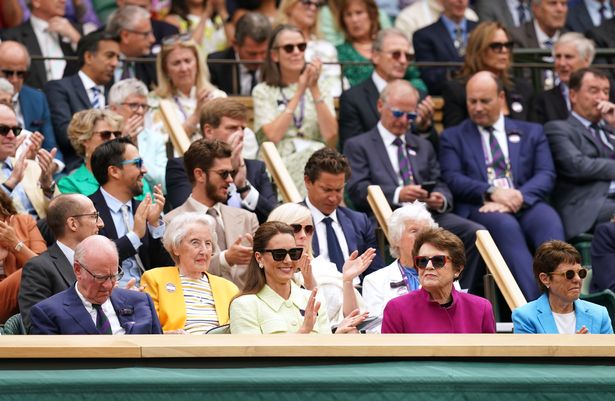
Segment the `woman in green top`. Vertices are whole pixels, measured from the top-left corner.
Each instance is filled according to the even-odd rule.
[[[342,44],[337,46],[338,58],[339,62],[354,61],[370,62],[366,65],[348,66],[343,66],[343,74],[348,80],[351,86],[359,84],[370,77],[373,71],[373,66],[370,61],[372,54],[372,43],[377,33],[381,28],[379,20],[378,8],[374,0],[341,0],[338,22],[347,40]],[[417,68],[409,65],[404,79],[408,80],[416,89],[426,92],[427,88],[420,78],[420,74]]]
[[[62,193],[79,193],[88,196],[97,191],[100,186],[91,171],[90,159],[92,154],[97,147],[104,142],[118,137],[122,135],[120,128],[122,123],[122,117],[115,113],[109,110],[93,109],[89,109],[75,113],[68,127],[68,133],[69,139],[77,154],[84,158],[84,163],[76,170],[69,175],[62,178],[58,183],[58,190]],[[147,181],[143,180],[144,185],[143,190],[143,194],[135,199],[142,200],[145,194],[149,193],[153,195],[152,190]]]

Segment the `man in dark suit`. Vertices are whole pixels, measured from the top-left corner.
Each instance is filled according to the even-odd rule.
[[[24,80],[30,69],[30,57],[26,48],[20,43],[13,41],[5,41],[0,44],[0,76],[5,78],[13,85],[14,91],[14,95],[11,104],[16,114],[20,126],[32,132],[40,132],[44,137],[42,147],[50,152],[56,145],[56,141],[47,100],[42,92],[24,84]],[[62,160],[61,152],[57,152],[56,159]]]
[[[161,238],[166,227],[160,218],[165,200],[159,185],[154,188],[154,197],[146,196],[143,202],[135,201],[134,197],[143,194],[143,177],[147,171],[137,149],[128,137],[121,137],[101,144],[94,152],[91,159],[92,173],[101,186],[90,198],[104,223],[104,227],[100,230],[100,234],[116,242],[125,277],[119,282],[123,287],[132,277],[139,283],[142,271],[156,267],[173,265],[173,263],[161,243]]]
[[[77,155],[68,138],[67,129],[74,113],[91,108],[102,108],[106,107],[105,94],[108,85],[113,79],[114,71],[118,63],[120,50],[117,39],[103,32],[94,32],[83,37],[78,46],[78,53],[80,69],[78,73],[59,80],[49,82],[44,86],[44,91],[50,106],[51,117],[57,142],[66,162],[66,171],[70,172],[81,164],[81,158]]]
[[[415,117],[418,93],[408,82],[398,80],[387,84],[378,101],[378,108],[381,114],[380,122],[371,130],[348,141],[344,151],[351,165],[352,173],[348,185],[348,193],[355,208],[370,214],[370,207],[367,201],[367,186],[372,185],[379,185],[392,208],[398,208],[408,202],[420,201],[425,202],[435,221],[441,226],[455,233],[464,241],[468,257],[468,261],[461,279],[462,288],[475,289],[474,281],[478,276],[480,258],[475,246],[475,231],[484,227],[450,213],[453,205],[453,198],[447,186],[441,181],[439,165],[434,149],[430,143],[409,131],[411,119]]]
[[[356,249],[360,255],[370,248],[378,249],[376,239],[376,228],[374,222],[364,213],[359,212],[340,206],[343,198],[345,184],[351,174],[350,166],[345,156],[330,148],[323,148],[312,154],[305,166],[304,180],[307,191],[307,195],[303,203],[312,213],[315,231],[312,244],[314,256],[321,256],[326,260],[335,264],[341,273],[343,264]],[[378,252],[374,259],[363,275],[364,276],[385,266],[383,259]]]
[[[236,173],[229,187],[229,198],[226,203],[230,206],[239,207],[255,213],[260,223],[265,222],[269,214],[278,203],[276,193],[267,173],[265,164],[261,161],[257,160],[244,159],[242,155],[243,145],[243,131],[246,125],[248,109],[241,103],[227,98],[211,100],[204,106],[201,113],[200,124],[204,138],[218,140],[228,143],[233,150],[231,158],[233,169]],[[179,207],[186,201],[192,192],[192,184],[189,180],[184,165],[183,157],[171,159],[167,164],[166,176],[166,184],[169,200],[174,207]]]
[[[141,7],[131,5],[127,5],[116,10],[113,14],[107,25],[106,30],[111,36],[119,38],[120,54],[120,62],[115,69],[113,80],[115,82],[129,78],[136,78],[142,81],[150,89],[157,84],[156,71],[155,63],[145,62],[139,62],[137,63],[126,60],[131,58],[152,57],[151,53],[152,47],[155,41],[151,24],[150,13]]]
[[[468,6],[468,0],[442,0],[443,12],[439,19],[434,23],[416,31],[413,36],[413,44],[415,52],[415,58],[417,62],[462,62],[469,33],[478,23],[466,20],[465,13]],[[421,67],[421,77],[427,86],[431,95],[440,95],[442,85],[454,70],[446,67]]]
[[[551,49],[558,37],[565,32],[565,25],[568,8],[568,0],[533,0],[531,6],[534,20],[527,22],[519,27],[511,30],[512,37],[515,45],[524,48],[534,48]]]
[[[372,62],[375,67],[371,77],[360,84],[342,93],[340,97],[339,124],[339,146],[343,151],[345,142],[355,136],[370,130],[375,127],[380,118],[377,106],[380,93],[389,82],[398,79],[403,79],[410,63],[410,44],[404,32],[395,28],[390,28],[379,31],[374,41],[372,49]],[[419,115],[415,125],[420,133],[428,133],[432,142],[437,143],[437,136],[431,130],[434,105],[430,98],[426,97],[418,106]]]
[[[587,32],[586,36],[594,41],[596,45],[596,47],[602,49],[615,48],[615,18],[611,18],[599,26]],[[599,64],[615,64],[615,56],[600,56],[596,58],[595,62]],[[615,75],[614,70],[610,68],[611,79]]]
[[[31,310],[31,334],[38,334],[163,334],[152,298],[146,293],[115,288],[113,287],[124,273],[118,267],[118,254],[115,244],[105,236],[93,235],[83,240],[75,249],[73,268],[77,282],[65,290],[35,305]]]
[[[58,57],[75,56],[75,49],[81,37],[80,27],[72,24],[64,17],[65,11],[65,2],[61,0],[31,1],[31,18],[16,27],[3,31],[0,35],[1,41],[12,40],[21,43],[26,47],[31,55],[50,57]],[[40,90],[48,80],[59,79],[64,75],[64,70],[68,63],[64,60],[34,60],[25,83]]]
[[[566,22],[566,27],[568,30],[577,32],[584,34],[594,28],[599,26],[606,21],[614,17],[613,10],[612,0],[587,0],[579,2],[576,6],[570,8]]]
[[[569,92],[572,109],[570,116],[565,120],[548,122],[544,128],[551,147],[557,171],[557,180],[554,193],[551,200],[562,217],[567,239],[572,238],[580,234],[591,230],[599,223],[609,221],[615,212],[615,162],[613,158],[615,146],[615,104],[608,102],[610,83],[605,74],[592,68],[584,68],[573,73],[569,82]]]
[[[545,201],[555,183],[555,171],[547,140],[540,125],[504,118],[500,108],[504,98],[503,83],[492,73],[484,71],[474,75],[466,85],[468,110],[470,117],[458,126],[447,129],[442,133],[440,158],[443,176],[456,200],[455,213],[481,224],[488,229],[528,302],[538,297],[539,292],[532,270],[532,257],[528,245],[535,249],[545,241],[555,239],[564,240],[563,224],[556,212]]]
[[[175,26],[166,22],[156,19],[151,18],[150,20],[153,32],[155,39],[155,43],[157,46],[161,45],[163,38],[174,35],[178,34],[179,32],[178,28]],[[119,9],[127,5],[138,6],[148,11],[148,13],[151,9],[151,0],[115,0]],[[156,54],[158,52],[153,52]]]
[[[530,113],[530,120],[543,124],[549,121],[566,119],[570,111],[570,104],[568,96],[568,84],[571,74],[578,69],[589,67],[592,63],[595,52],[595,48],[593,42],[587,39],[581,34],[577,32],[569,32],[562,35],[555,43],[553,51],[554,57],[554,70],[560,82],[552,88],[537,95],[534,100]]]
[[[215,60],[243,60],[257,62],[262,62],[265,58],[267,47],[267,40],[271,32],[271,24],[268,18],[259,13],[249,12],[244,15],[236,22],[235,37],[232,42],[232,46],[222,51],[211,53],[207,58],[211,82],[220,89],[230,95],[250,96],[252,90],[257,83],[261,82],[260,64],[236,64],[216,63]]]
[[[529,0],[518,0],[514,1],[504,0],[474,0],[474,9],[479,17],[480,21],[498,21],[508,28],[510,29],[520,26],[532,19],[531,11],[529,5]]]
[[[80,194],[67,194],[58,196],[50,203],[47,215],[47,224],[57,240],[45,252],[29,260],[22,270],[22,275],[19,296],[19,308],[24,325],[29,331],[30,323],[30,310],[36,304],[66,289],[75,282],[75,276],[73,270],[74,250],[81,241],[90,236],[96,234],[104,225],[90,199]]]

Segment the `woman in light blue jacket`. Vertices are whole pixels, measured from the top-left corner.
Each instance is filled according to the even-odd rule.
[[[580,266],[581,257],[578,251],[572,246],[562,241],[553,240],[545,243],[537,249],[533,263],[534,274],[543,292],[539,298],[513,311],[512,316],[515,333],[562,334],[612,334],[613,330],[609,316],[605,307],[585,301],[579,299],[583,280],[587,274],[587,270]]]

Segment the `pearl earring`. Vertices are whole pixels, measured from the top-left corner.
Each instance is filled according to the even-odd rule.
[[[260,263],[258,264],[260,269],[263,269],[264,267],[262,263]]]

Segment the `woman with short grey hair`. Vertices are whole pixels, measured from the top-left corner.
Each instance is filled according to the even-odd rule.
[[[180,214],[167,225],[163,239],[164,246],[175,262],[176,266],[155,268],[144,273],[141,280],[146,292],[152,297],[164,332],[168,334],[203,334],[215,327],[228,323],[230,301],[240,292],[232,282],[207,272],[213,255],[216,251],[215,221],[211,217],[195,212]]]

